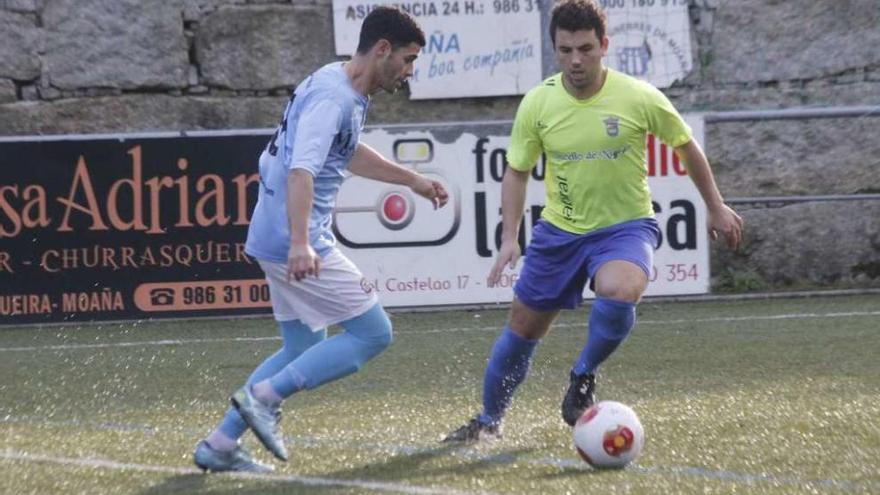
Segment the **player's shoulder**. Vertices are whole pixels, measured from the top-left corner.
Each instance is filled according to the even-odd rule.
[[[325,65],[311,74],[298,85],[297,90],[297,95],[303,97],[316,98],[340,98],[347,95],[347,86],[344,79],[347,77],[339,61]]]
[[[663,94],[660,90],[648,82],[619,71],[609,68],[608,77],[612,84],[617,90],[630,95],[637,95],[649,98],[660,96]]]
[[[520,104],[521,107],[526,107],[535,108],[544,106],[549,102],[560,95],[560,89],[565,90],[562,88],[561,73],[550,76],[545,79],[539,84],[530,89],[524,96]]]
[[[561,73],[557,73],[544,79],[541,83],[534,87],[526,93],[526,97],[532,99],[537,99],[548,98],[557,93],[560,88],[562,88]]]

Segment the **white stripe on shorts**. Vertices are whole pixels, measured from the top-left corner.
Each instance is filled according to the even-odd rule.
[[[361,315],[378,302],[377,295],[368,285],[359,269],[338,249],[333,249],[321,262],[318,278],[311,276],[299,281],[292,279],[287,282],[287,264],[257,260],[265,273],[269,287],[274,317],[277,321],[299,320],[316,331]]]

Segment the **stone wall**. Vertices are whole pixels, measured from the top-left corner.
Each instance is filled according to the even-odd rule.
[[[290,90],[306,74],[334,58],[331,0],[0,0],[0,135],[153,131],[274,127]],[[665,91],[682,112],[880,104],[880,8],[875,0],[691,0],[695,69],[687,79]],[[708,124],[705,146],[723,193],[729,198],[797,194],[803,195],[880,193],[880,145],[875,137],[880,115],[848,119],[785,120]],[[880,201],[816,202],[771,208],[760,205],[740,206],[748,225],[745,248],[735,255],[713,248],[715,288],[867,285],[880,287]],[[371,124],[386,123],[512,119],[519,97],[408,101],[404,94],[377,96],[371,109]]]

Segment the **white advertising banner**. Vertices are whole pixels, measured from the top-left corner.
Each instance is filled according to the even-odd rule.
[[[398,6],[415,17],[425,33],[427,43],[415,64],[415,73],[410,81],[411,99],[427,99],[511,95],[524,94],[541,81],[541,54],[540,13],[538,0],[447,0],[400,2],[333,0],[335,44],[337,55],[352,55],[356,50],[361,24],[368,13],[377,6],[387,3]]]
[[[340,247],[358,265],[365,275],[364,284],[378,293],[383,304],[390,307],[509,302],[522,261],[515,270],[506,270],[499,287],[487,288],[486,279],[500,244],[501,220],[501,186],[509,137],[506,130],[488,126],[472,125],[465,128],[438,128],[432,132],[394,129],[370,129],[362,135],[362,140],[385,155],[443,182],[452,197],[445,208],[434,210],[428,201],[413,195],[408,189],[351,176],[343,183],[338,199],[335,221],[335,228]],[[648,139],[648,172],[656,214],[663,236],[660,247],[656,252],[651,280],[646,295],[698,294],[709,292],[708,241],[705,204],[672,151],[653,138]],[[522,234],[524,243],[529,243],[532,225],[539,219],[544,199],[543,164],[538,164],[532,173],[528,188]],[[695,138],[702,142],[703,122],[700,115],[686,115],[685,119],[693,129]]]
[[[690,23],[687,0],[601,0],[600,4],[604,7],[608,17],[608,34],[611,44],[604,64],[617,70],[647,81],[659,88],[664,88],[687,76],[692,69],[692,58],[690,36]]]

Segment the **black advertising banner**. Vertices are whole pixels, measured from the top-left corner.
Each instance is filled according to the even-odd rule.
[[[257,159],[269,136],[264,130],[245,135],[239,130],[235,135],[222,134],[58,137],[0,141],[0,325],[270,313],[269,293],[259,266],[243,253],[247,227],[258,193]]]

